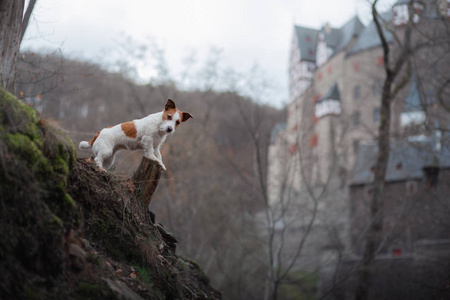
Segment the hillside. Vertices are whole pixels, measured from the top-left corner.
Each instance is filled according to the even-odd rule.
[[[264,206],[260,177],[265,178],[268,145],[271,131],[275,124],[284,120],[285,112],[245,97],[232,90],[216,91],[208,85],[206,90],[181,90],[171,83],[160,84],[151,82],[139,85],[122,74],[108,72],[100,66],[91,63],[67,59],[58,55],[24,52],[19,59],[17,92],[22,100],[36,108],[44,118],[52,118],[62,126],[76,146],[81,140],[90,140],[98,130],[120,123],[143,117],[151,113],[161,111],[168,98],[173,99],[180,110],[190,112],[194,118],[180,125],[172,136],[167,139],[161,150],[167,172],[163,172],[150,206],[159,221],[175,232],[179,241],[178,254],[195,259],[211,280],[212,285],[224,293],[224,297],[231,299],[263,298],[265,277],[267,273],[265,236],[261,232],[258,214]],[[118,151],[113,172],[131,177],[142,159],[142,151]],[[77,150],[77,157],[89,157],[91,152]],[[200,87],[204,79],[194,76],[189,80],[195,80]],[[264,87],[257,91],[263,93]]]
[[[9,94],[0,89],[0,193],[1,217],[0,230],[1,234],[0,253],[0,293],[4,299],[221,299],[221,294],[209,286],[209,280],[195,262],[176,254],[176,239],[171,233],[155,220],[155,216],[145,208],[133,197],[131,184],[128,180],[109,173],[98,172],[91,163],[75,159],[75,150],[72,142],[57,125],[50,121],[40,120],[35,111]]]

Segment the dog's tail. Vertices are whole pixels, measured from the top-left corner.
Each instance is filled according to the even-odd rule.
[[[79,148],[81,149],[88,150],[86,149],[91,149],[92,147],[90,143],[86,141],[82,141],[81,143],[80,141]]]
[[[91,149],[92,149],[93,146],[96,140],[100,134],[100,131],[98,131],[94,137],[89,142],[85,141],[80,142],[79,147],[79,148],[84,150]]]

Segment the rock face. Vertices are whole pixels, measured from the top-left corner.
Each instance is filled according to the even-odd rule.
[[[210,287],[208,279],[196,263],[175,254],[176,238],[160,224],[155,222],[155,216],[134,198],[132,181],[107,173],[97,171],[94,165],[84,161],[76,160],[72,142],[54,122],[40,120],[34,111],[11,95],[0,89],[0,295],[6,299],[221,299],[220,293]]]

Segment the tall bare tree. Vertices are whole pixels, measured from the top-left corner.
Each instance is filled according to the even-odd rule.
[[[383,210],[383,206],[385,179],[389,154],[391,115],[391,106],[396,95],[409,81],[411,73],[410,62],[410,58],[413,50],[411,47],[411,34],[413,26],[413,0],[408,7],[410,11],[409,15],[409,19],[404,29],[401,41],[394,37],[395,43],[389,43],[386,34],[385,25],[376,7],[378,0],[371,2],[371,10],[373,19],[380,39],[384,57],[384,65],[385,77],[383,85],[380,106],[380,121],[377,140],[378,146],[378,153],[374,169],[374,177],[372,195],[370,202],[370,211],[371,221],[368,231],[361,264],[358,271],[358,281],[355,293],[355,299],[359,300],[368,299],[371,279],[371,267],[375,259],[378,248],[383,239],[383,221],[384,217]],[[393,47],[400,50],[396,53],[392,53]],[[404,76],[399,79],[400,74]]]
[[[26,31],[30,17],[37,0],[30,0],[24,15],[25,0],[0,0],[0,53],[1,57],[0,62],[0,85],[9,91],[13,93],[15,81],[15,67],[20,45]]]

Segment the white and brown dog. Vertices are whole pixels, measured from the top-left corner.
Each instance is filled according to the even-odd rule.
[[[94,159],[98,167],[103,170],[110,167],[113,163],[115,154],[118,150],[125,149],[133,150],[140,149],[144,150],[144,156],[159,163],[163,170],[166,170],[160,151],[161,146],[169,134],[172,134],[181,122],[184,122],[193,117],[189,113],[178,110],[172,100],[168,99],[162,112],[151,114],[146,117],[128,122],[122,123],[111,127],[105,128],[98,132],[89,142],[83,140],[79,145],[79,149],[93,149],[95,157]]]

